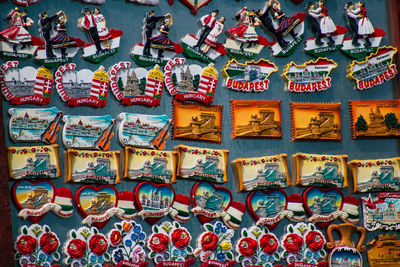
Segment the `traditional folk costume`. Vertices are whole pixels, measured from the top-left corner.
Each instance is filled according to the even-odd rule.
[[[107,40],[111,38],[111,33],[110,35],[109,31],[105,25],[106,25],[105,20],[105,18],[103,14],[96,14],[98,15],[93,15],[95,23],[97,28],[98,34],[100,41],[102,41]]]
[[[57,34],[50,39],[50,43],[52,44],[52,48],[60,48],[71,47],[75,47],[77,46],[76,42],[73,38],[66,34],[66,28],[65,24],[60,22],[60,23],[56,25],[56,28]]]
[[[166,50],[175,51],[175,48],[173,43],[169,38],[169,31],[170,27],[168,25],[164,24],[160,26],[160,34],[157,35],[150,38],[151,42],[151,47],[157,49]]]
[[[353,13],[357,15],[361,14],[362,17],[361,18],[358,22],[358,34],[361,35],[369,35],[374,33],[374,28],[367,16],[367,12],[365,7],[361,7],[353,11]]]
[[[205,42],[212,47],[216,47],[218,43],[218,38],[217,34],[224,29],[224,24],[217,21],[214,27],[209,34],[206,39]]]
[[[246,43],[254,43],[258,42],[258,36],[255,30],[255,26],[254,26],[256,22],[259,22],[259,19],[254,16],[248,16],[246,9],[243,9],[242,11],[238,13],[235,17],[241,18],[240,19],[240,25],[236,27],[229,29],[228,32],[235,40]]]
[[[321,34],[330,34],[336,31],[336,26],[332,19],[328,16],[328,11],[326,7],[324,6],[322,6],[314,10],[309,11],[312,12],[316,14],[323,14],[323,16],[320,20],[320,26]]]
[[[27,30],[26,30],[25,26],[31,26],[33,23],[33,21],[29,19],[27,24],[25,24],[24,20],[19,15],[17,11],[18,10],[14,10],[6,17],[11,19],[10,20],[11,27],[7,29],[0,32],[0,35],[5,41],[16,44],[27,44],[32,42],[32,40],[31,36]]]
[[[217,19],[210,14],[203,16],[200,20],[201,22],[204,26],[202,30],[199,38],[197,43],[195,47],[197,47],[201,46],[214,28],[217,21]]]
[[[274,17],[277,18],[282,15],[284,15],[278,19],[279,21],[279,25],[277,29],[276,30],[277,33],[281,34],[281,36],[285,36],[290,32],[291,32],[296,25],[301,21],[297,19],[292,17],[286,17],[282,11],[280,10],[274,10]]]

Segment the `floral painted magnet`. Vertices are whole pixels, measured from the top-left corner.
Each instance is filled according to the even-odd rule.
[[[68,171],[67,182],[84,183],[109,184],[116,184],[120,183],[119,168],[119,151],[109,151],[105,152],[99,151],[93,151],[69,149],[67,150],[68,157]]]
[[[260,189],[279,188],[283,188],[291,185],[291,182],[287,165],[287,154],[279,154],[275,155],[253,158],[239,158],[232,161],[231,164],[233,171],[237,180],[237,188],[241,191],[251,191]]]
[[[11,108],[8,112],[11,117],[9,121],[9,130],[10,138],[15,142],[42,142],[50,144],[55,143],[60,129],[60,124],[63,113],[55,107],[49,108]]]
[[[38,70],[30,66],[22,68],[18,68],[19,62],[17,61],[9,61],[1,65],[0,70],[0,86],[2,93],[6,100],[10,101],[12,105],[32,104],[41,105],[45,105],[50,103],[51,93],[53,85],[53,76],[52,71],[44,67],[40,67]]]
[[[308,140],[317,141],[341,141],[341,130],[340,103],[305,103],[291,102],[292,130],[292,141]]]
[[[282,125],[281,116],[281,101],[253,100],[231,100],[232,128],[232,138],[281,138],[282,136],[281,123]]]
[[[170,184],[176,182],[176,170],[177,152],[173,151],[160,151],[145,149],[136,148],[130,147],[125,147],[125,172],[124,177],[129,179],[136,180],[148,180],[153,182],[162,183],[166,183]]]
[[[210,182],[223,183],[228,182],[227,171],[227,166],[229,150],[222,150],[202,148],[185,146],[185,145],[177,145],[178,157],[177,177],[181,178],[200,180],[205,180]]]
[[[351,101],[349,102],[351,118],[352,135],[353,139],[370,138],[377,138],[400,137],[400,125],[398,120],[400,119],[400,99],[394,99],[392,100],[369,100]]]
[[[354,160],[350,161],[351,168],[354,181],[354,192],[360,192],[362,193],[378,191],[400,191],[400,171],[399,167],[400,161],[400,157],[395,158],[376,159],[362,160]]]
[[[292,158],[293,173],[296,175],[296,185],[306,186],[310,186],[314,185],[319,186],[326,186],[331,187],[344,188],[348,186],[347,160],[349,156],[345,155],[324,155],[316,154],[296,153]]]
[[[174,124],[173,139],[181,139],[221,143],[222,139],[222,115],[223,105],[203,105],[187,103],[182,103],[175,100],[173,105],[174,119]]]

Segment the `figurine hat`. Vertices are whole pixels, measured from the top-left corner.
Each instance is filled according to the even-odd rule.
[[[235,229],[241,228],[240,227],[240,225],[242,221],[242,218],[246,208],[245,205],[240,202],[236,201],[233,201],[229,208],[227,209],[226,214],[223,218],[224,223],[229,227]]]
[[[211,11],[217,14],[218,15],[219,14],[219,10],[218,9],[214,9],[216,10]]]
[[[301,195],[297,194],[293,194],[288,196],[288,201],[287,210],[292,211],[293,213],[293,219],[297,221],[300,221],[304,219],[305,215],[305,211],[303,205],[303,198]]]
[[[68,217],[72,216],[73,212],[73,202],[72,204],[73,195],[71,190],[67,188],[56,188],[55,195],[54,203],[61,207],[61,209],[55,213],[58,214],[56,215],[63,217]]]
[[[189,220],[189,209],[190,199],[188,196],[181,194],[177,194],[175,198],[175,200],[172,206],[171,217],[175,220],[182,221],[180,222],[185,222]]]

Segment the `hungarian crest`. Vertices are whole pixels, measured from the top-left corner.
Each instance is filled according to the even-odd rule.
[[[98,70],[93,73],[92,71],[85,69],[77,71],[76,68],[76,64],[72,63],[70,64],[66,64],[58,68],[55,74],[56,78],[56,85],[58,93],[62,100],[67,103],[68,106],[87,106],[102,107],[106,105],[109,84],[110,80],[108,74],[104,71],[104,67],[101,66]]]
[[[110,67],[109,73],[111,82],[110,87],[115,97],[124,105],[135,105],[137,104],[149,106],[159,106],[160,104],[162,92],[164,84],[164,76],[158,65],[149,71],[143,68],[130,69],[131,62],[120,62]]]
[[[0,72],[0,85],[3,96],[14,105],[29,104],[45,105],[50,103],[51,92],[53,83],[53,75],[51,71],[44,67],[37,69],[30,66],[20,69],[18,68],[19,62],[15,61],[9,61],[1,65]]]

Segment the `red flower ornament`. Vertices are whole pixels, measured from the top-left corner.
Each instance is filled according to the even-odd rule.
[[[96,234],[92,236],[89,241],[89,247],[92,251],[95,254],[99,256],[103,254],[107,251],[108,247],[108,243],[104,236],[97,234]]]
[[[52,233],[45,233],[41,236],[39,244],[43,251],[44,252],[47,254],[51,254],[53,253],[57,250],[59,245],[59,241],[56,235]]]
[[[219,239],[218,235],[215,234],[211,232],[207,232],[202,236],[201,241],[201,246],[203,251],[213,251],[217,249]]]
[[[149,241],[149,245],[150,247],[154,252],[161,253],[165,251],[167,249],[169,241],[169,237],[166,235],[161,233],[157,233],[152,235]]]
[[[110,235],[110,240],[112,245],[116,246],[117,245],[121,242],[122,238],[122,236],[120,232],[121,231],[115,230],[113,230]]]
[[[31,236],[27,235],[24,235],[20,237],[17,242],[17,248],[20,253],[23,254],[27,255],[32,254],[35,249],[37,245],[37,240]]]
[[[247,238],[249,237],[245,238],[242,238],[239,242],[238,247],[240,252],[243,256],[250,257],[254,255],[256,250],[257,250],[257,241],[251,238]]]
[[[270,234],[266,234],[262,236],[260,240],[260,246],[266,254],[270,255],[277,251],[278,247],[278,241],[274,235]]]
[[[288,234],[283,241],[283,245],[286,250],[291,253],[295,253],[299,252],[303,244],[303,238],[300,236],[296,234]]]
[[[314,231],[309,231],[305,237],[305,241],[310,250],[314,251],[314,252],[318,251],[322,249],[324,244],[324,239],[320,232]]]
[[[67,248],[67,252],[70,257],[73,258],[78,259],[84,256],[87,246],[85,242],[80,239],[72,239],[69,243]]]
[[[178,228],[173,231],[171,236],[171,240],[174,245],[179,248],[182,249],[188,246],[190,242],[190,235],[186,230],[182,228]]]

